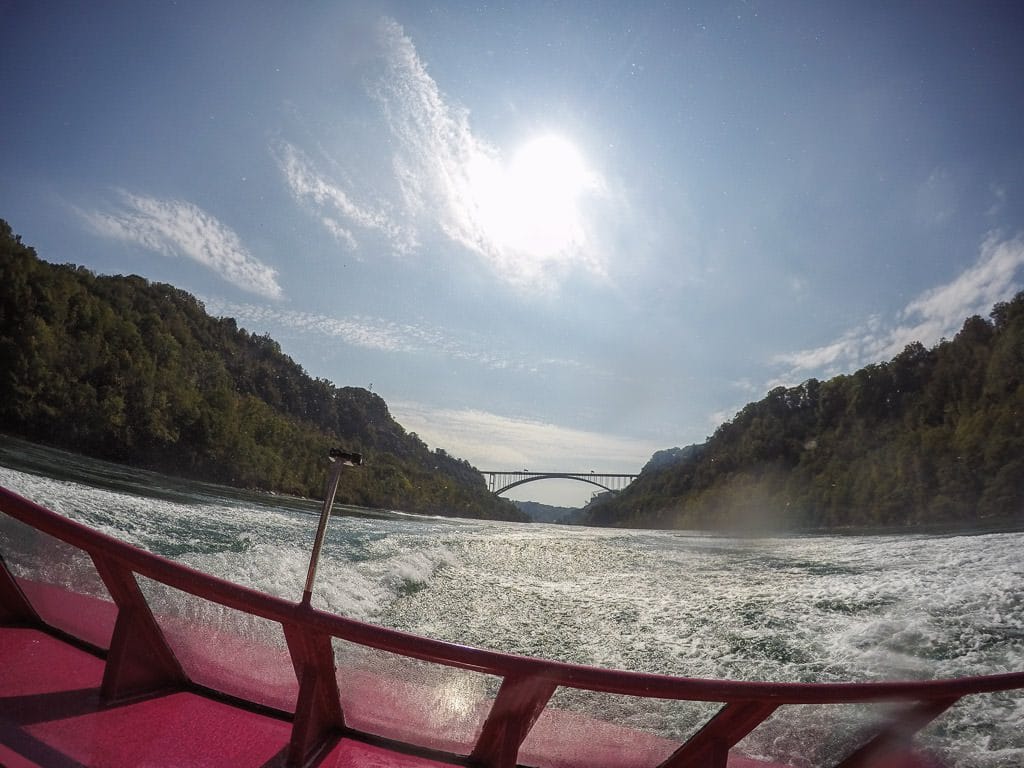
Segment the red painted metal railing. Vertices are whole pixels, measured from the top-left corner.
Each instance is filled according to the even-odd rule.
[[[875,765],[878,757],[907,747],[912,736],[964,696],[1024,688],[1024,673],[930,681],[850,683],[775,683],[697,679],[603,669],[524,657],[448,643],[380,627],[320,611],[306,603],[292,603],[195,570],[103,534],[50,511],[6,489],[0,487],[0,511],[89,555],[116,606],[116,619],[105,666],[101,695],[111,702],[149,693],[195,687],[168,643],[135,576],[139,575],[214,603],[281,624],[299,687],[294,713],[277,713],[293,722],[287,759],[290,766],[313,765],[340,735],[371,738],[346,725],[331,638],[439,665],[484,673],[500,678],[500,686],[469,753],[441,755],[453,763],[490,768],[515,768],[523,744],[557,688],[567,688],[644,698],[696,701],[722,705],[710,719],[655,768],[694,766],[725,768],[729,750],[783,705],[886,702],[905,704],[868,741],[838,762],[838,768]],[[46,626],[0,558],[0,622]],[[413,753],[431,751],[384,737],[391,747]]]

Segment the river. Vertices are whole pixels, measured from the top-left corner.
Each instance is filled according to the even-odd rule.
[[[336,506],[320,565],[313,604],[348,616],[441,639],[517,653],[632,670],[746,680],[819,681],[937,678],[1024,670],[1024,533],[961,535],[727,537],[691,532],[633,531],[435,518]],[[295,600],[301,596],[319,506],[316,502],[244,492],[120,467],[3,438],[0,442],[0,484],[74,519],[152,551],[268,593]],[[965,699],[920,737],[950,765],[986,768],[1024,766],[1024,694]],[[764,735],[741,746],[750,754],[789,759],[797,765],[808,750]],[[813,740],[833,726],[815,711],[797,729]]]

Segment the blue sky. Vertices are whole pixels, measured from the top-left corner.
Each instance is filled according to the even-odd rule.
[[[269,332],[310,374],[379,392],[405,428],[484,469],[638,471],[655,450],[702,441],[721,423],[774,386],[834,375],[894,356],[914,339],[931,345],[1024,286],[1024,12],[1011,3],[342,3],[150,3],[0,3],[0,81],[5,107],[0,136],[0,215],[48,260],[176,284],[252,331]],[[567,482],[524,485],[520,497],[570,505],[589,498],[590,486]]]

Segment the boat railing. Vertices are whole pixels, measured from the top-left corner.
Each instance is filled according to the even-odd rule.
[[[545,763],[544,748],[560,742],[559,728],[576,730],[573,738],[619,744],[636,764],[653,768],[726,767],[730,750],[783,706],[883,704],[887,712],[851,748],[830,763],[838,768],[875,765],[881,756],[903,754],[915,734],[965,696],[1024,688],[1024,672],[943,680],[833,683],[787,683],[698,679],[599,668],[521,656],[455,644],[377,626],[319,610],[306,602],[293,602],[236,584],[136,547],[53,512],[9,490],[0,487],[0,509],[6,516],[87,556],[105,590],[88,617],[63,620],[46,588],[12,568],[10,553],[0,551],[0,622],[38,627],[88,648],[105,659],[101,696],[109,703],[176,690],[196,690],[291,721],[288,766],[314,765],[340,737],[362,738],[404,752],[480,768],[513,768],[518,765],[571,764],[565,760]],[[270,623],[282,639],[289,695],[268,701],[218,684],[232,673],[205,678],[191,657],[184,617],[169,617],[153,595],[171,589],[227,610]],[[700,716],[679,740],[652,737],[629,745],[626,727],[602,733],[596,721],[548,706],[558,691],[696,704]],[[423,705],[448,715],[447,723],[469,723],[461,740],[437,737],[437,721],[422,721],[392,712],[391,721],[363,717],[348,686],[361,686],[362,696],[377,696],[383,709],[399,707],[401,698],[424,697]],[[394,684],[382,665],[359,665],[361,651],[441,671],[441,692],[428,693],[422,674]],[[89,630],[107,606],[112,626],[107,637]],[[239,671],[247,662],[238,655],[225,661]],[[266,668],[253,661],[257,688]],[[74,590],[67,582],[50,586]]]

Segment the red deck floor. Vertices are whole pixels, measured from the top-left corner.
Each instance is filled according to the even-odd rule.
[[[33,629],[0,628],[0,655],[6,660],[0,686],[0,741],[4,746],[3,763],[13,765],[68,766],[161,766],[184,765],[219,766],[261,766],[274,764],[287,746],[290,724],[249,712],[190,693],[179,692],[138,701],[128,705],[103,707],[99,694],[104,662],[91,655]]]
[[[222,766],[263,768],[284,767],[290,728],[288,722],[242,709],[194,693],[176,692],[106,707],[99,701],[104,661],[37,629],[0,626],[0,658],[5,659],[0,678],[0,764],[6,768],[57,768],[146,766],[150,768],[196,766],[215,768]],[[451,764],[401,753],[350,739],[340,739],[318,764],[322,768],[451,768]],[[735,756],[729,760],[730,768],[748,768],[766,765]]]
[[[129,766],[163,767],[202,766],[264,767],[283,766],[291,724],[190,693],[178,692],[117,706],[104,707],[98,698],[104,661],[35,629],[0,628],[0,656],[5,661],[0,677],[0,764],[8,768],[76,768],[83,766],[122,768]],[[397,754],[379,747],[343,738],[319,765],[332,768],[450,768],[444,764],[423,758]]]

